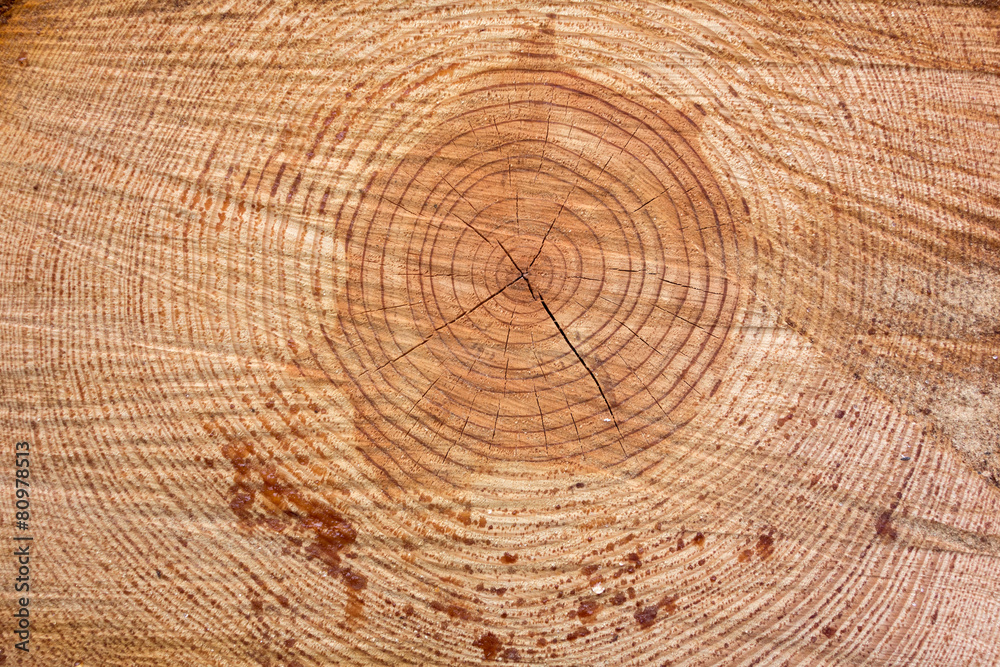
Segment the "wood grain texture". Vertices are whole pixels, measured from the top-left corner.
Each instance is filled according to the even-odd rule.
[[[13,442],[32,442],[34,548],[31,658],[3,644],[0,663],[51,665],[543,664],[548,665],[996,665],[1000,663],[1000,12],[993,2],[820,2],[402,3],[13,0],[0,3],[0,405],[3,537],[13,533]],[[12,558],[0,559],[5,619],[14,606]]]

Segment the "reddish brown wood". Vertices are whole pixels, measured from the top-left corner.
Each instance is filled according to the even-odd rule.
[[[1000,452],[1000,126],[996,3],[561,3],[81,2],[0,2],[0,410],[3,540],[14,534],[14,442],[32,443],[32,664],[172,665],[461,664],[508,662],[554,665],[994,665],[1000,662]],[[0,557],[2,664],[29,664],[12,645],[14,559]]]

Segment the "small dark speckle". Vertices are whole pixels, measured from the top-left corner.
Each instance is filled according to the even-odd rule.
[[[899,458],[903,461],[910,461],[911,459],[911,457],[903,455]]]
[[[519,651],[513,647],[508,647],[504,652],[502,656],[505,661],[512,662],[519,662],[521,658]]]

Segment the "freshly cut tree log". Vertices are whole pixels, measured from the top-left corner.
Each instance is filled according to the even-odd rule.
[[[84,2],[0,2],[0,393],[3,540],[31,536],[30,594],[16,593],[17,557],[1,558],[3,664],[158,665],[469,664],[503,662],[555,665],[1000,665],[1000,11],[995,3],[562,3]],[[30,457],[30,521],[17,525],[16,465]],[[20,595],[30,596],[30,652],[15,647]]]

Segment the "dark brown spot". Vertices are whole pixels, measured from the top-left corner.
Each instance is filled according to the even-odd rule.
[[[473,642],[473,646],[483,651],[484,659],[491,660],[497,656],[502,648],[502,643],[498,636],[490,632],[482,635]]]
[[[367,579],[365,576],[348,569],[342,570],[342,577],[345,583],[353,590],[357,591],[364,590],[367,585]]]
[[[500,559],[502,563],[507,564],[511,564],[515,563],[518,559],[517,555],[505,552]]]
[[[773,547],[774,541],[772,537],[763,534],[758,537],[758,541],[755,547],[757,554],[763,559],[769,558],[773,553]]]
[[[449,617],[464,620],[473,620],[473,614],[468,610],[456,604],[444,604],[438,601],[432,601],[429,606],[436,611],[446,613]]]
[[[897,532],[891,523],[892,515],[892,510],[886,510],[880,514],[876,522],[876,534],[881,537],[887,537],[890,541],[897,539]]]
[[[651,626],[656,619],[659,611],[662,609],[667,615],[671,615],[677,611],[676,597],[672,596],[664,596],[657,604],[647,606],[636,612],[634,616],[641,628],[645,629]]]
[[[659,609],[657,605],[650,605],[635,613],[634,616],[638,624],[644,629],[649,627],[655,620]]]
[[[345,611],[349,619],[355,619],[363,617],[364,613],[364,605],[363,601],[357,593],[352,589],[348,589],[348,598]]]
[[[254,493],[251,489],[242,488],[238,485],[234,485],[230,492],[232,494],[229,505],[231,509],[241,520],[245,521],[249,516],[248,509],[252,504],[254,500]]]
[[[580,604],[577,610],[577,617],[581,619],[590,619],[601,609],[601,605],[594,600],[583,600]]]
[[[230,495],[229,506],[241,523],[250,529],[260,525],[285,534],[290,543],[296,547],[302,546],[307,558],[319,560],[331,576],[339,576],[347,586],[351,595],[348,612],[357,612],[362,603],[356,594],[367,587],[367,577],[348,568],[341,568],[341,551],[356,542],[357,534],[350,522],[340,513],[322,501],[307,496],[300,486],[286,481],[274,463],[264,465],[251,444],[234,440],[222,445],[222,452],[234,468],[233,483],[229,490]],[[209,435],[225,434],[225,430],[213,422],[205,422],[204,427]],[[257,499],[261,500],[260,510],[271,514],[254,517],[251,512]],[[302,537],[303,532],[313,537],[307,545]]]

